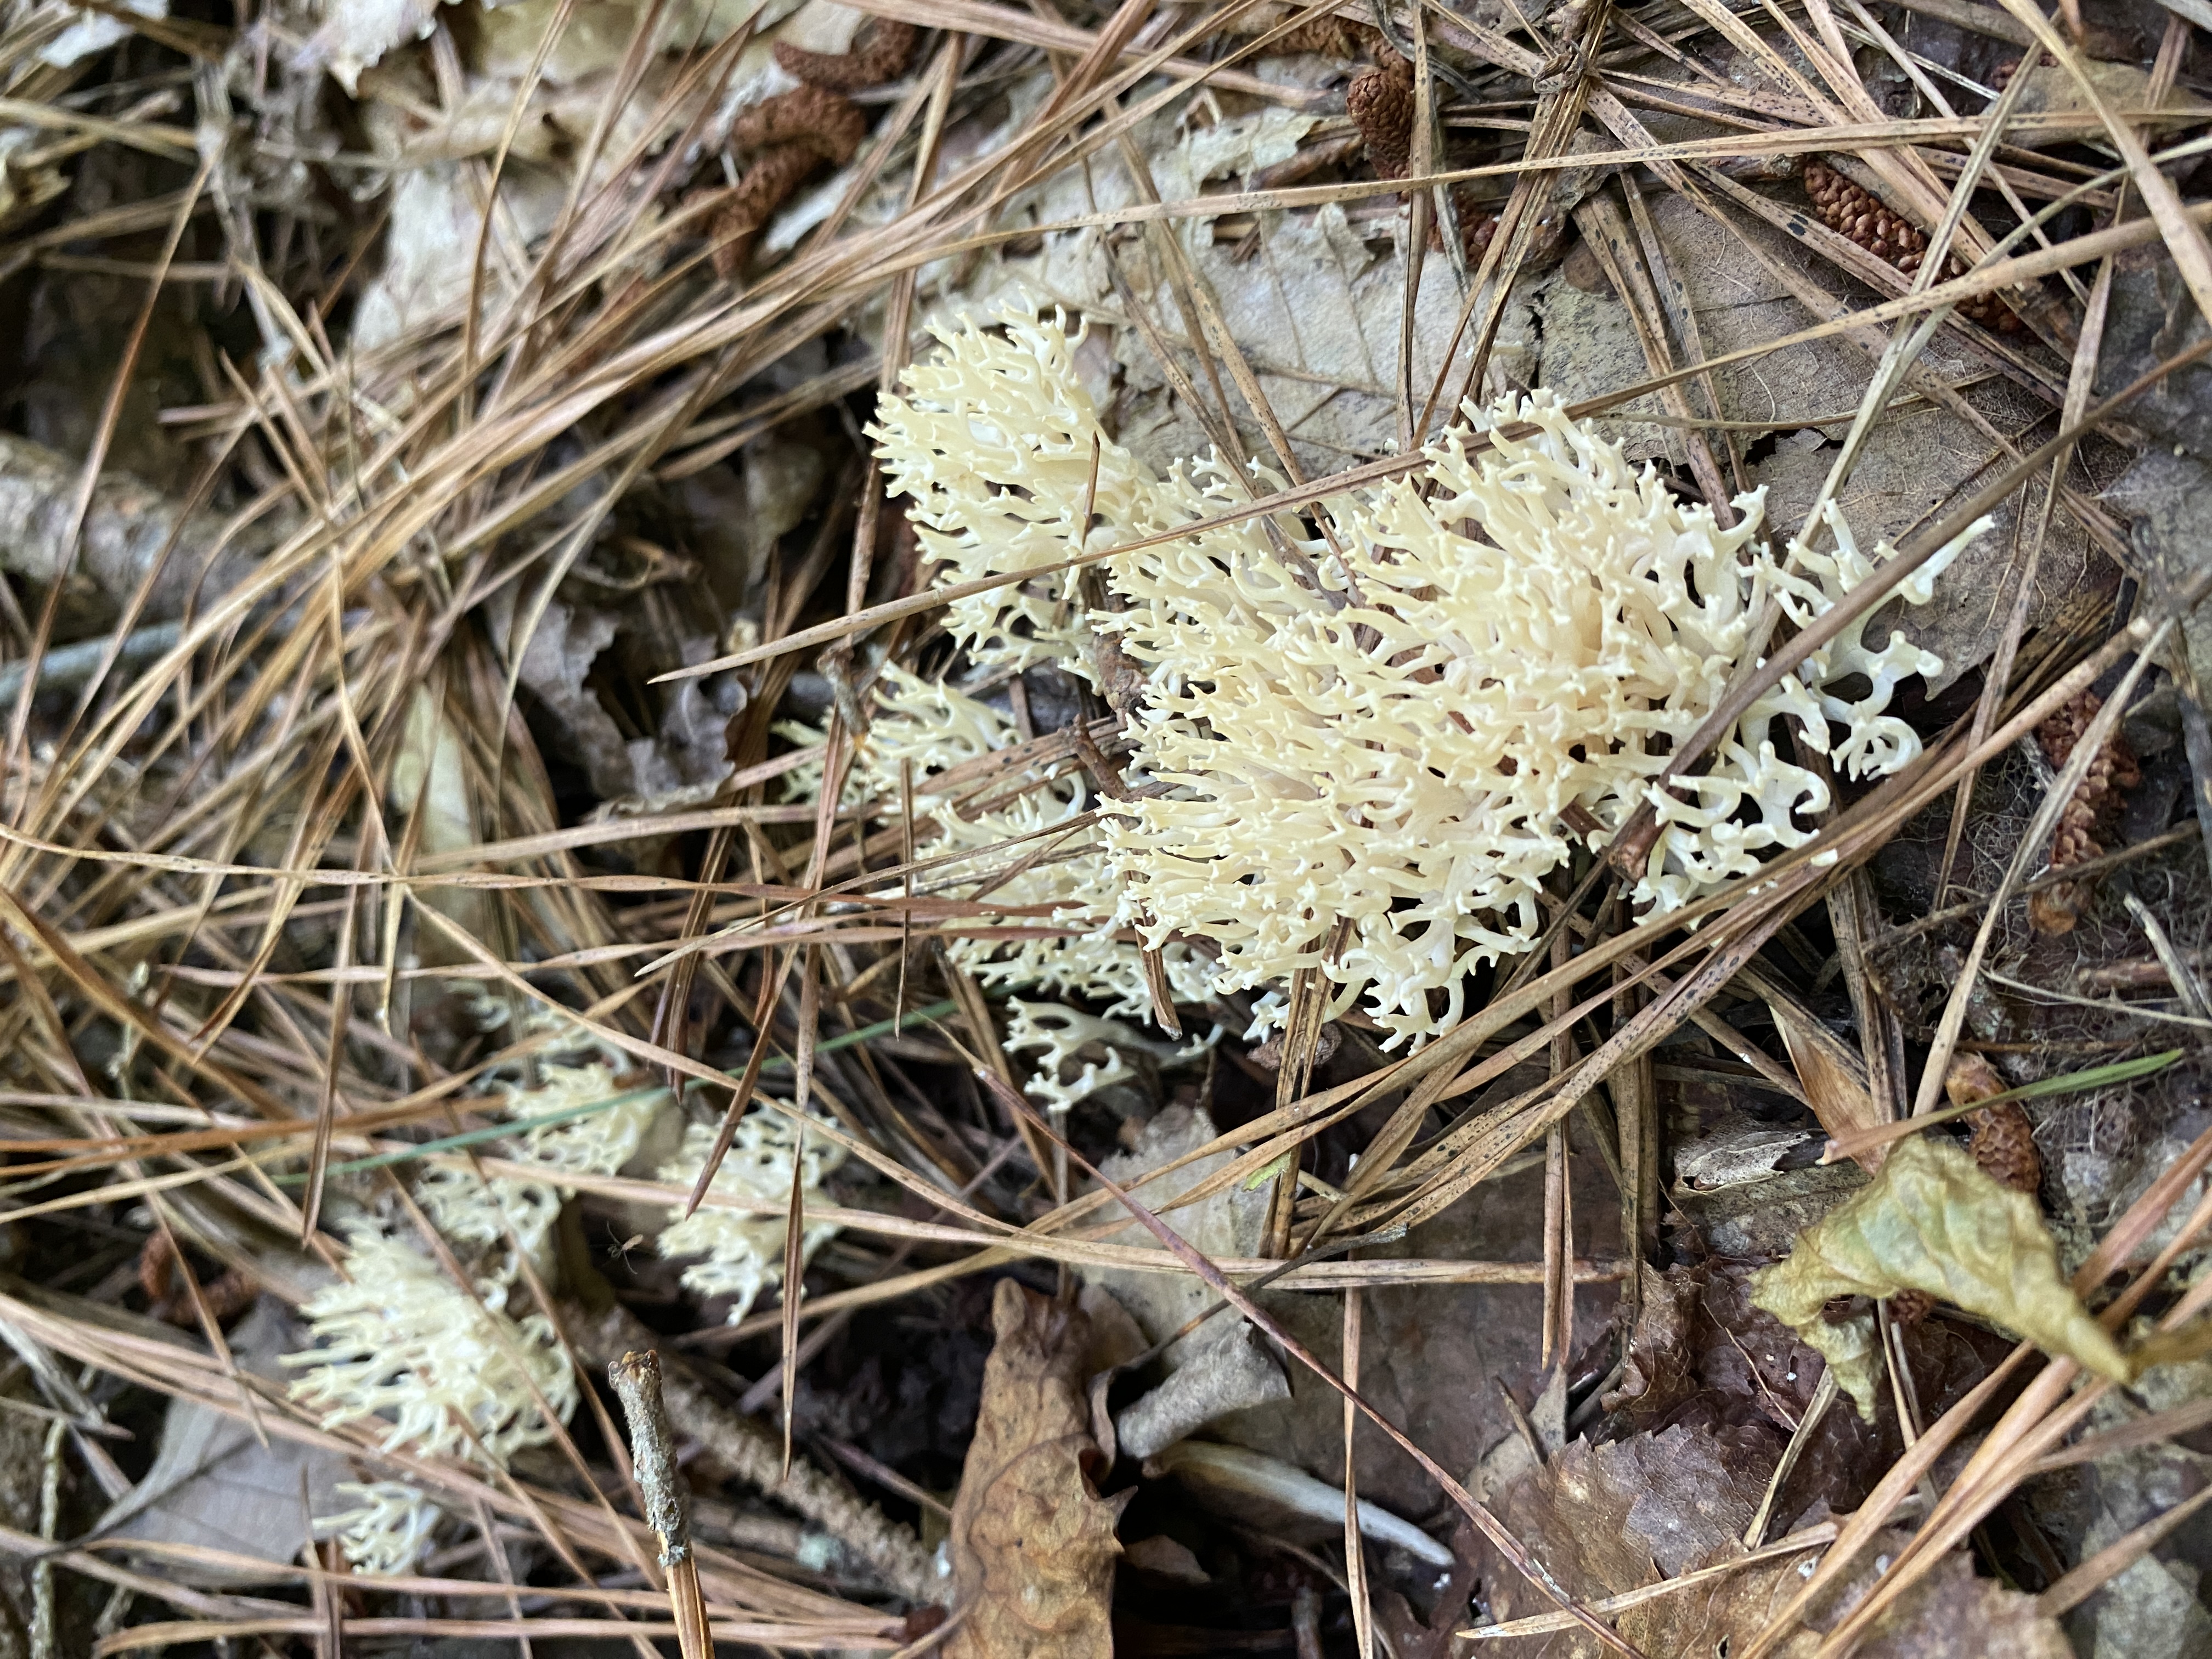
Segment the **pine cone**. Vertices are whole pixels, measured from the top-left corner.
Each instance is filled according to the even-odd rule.
[[[2100,837],[2118,810],[2120,793],[2142,782],[2138,763],[2123,733],[2118,728],[2091,762],[2078,788],[2062,811],[2052,839],[2049,864],[2054,872],[2102,856]],[[2064,767],[2102,704],[2100,696],[2087,691],[2037,727],[2037,739],[2054,768]],[[2031,924],[2039,932],[2053,935],[2071,931],[2089,899],[2087,885],[2068,882],[2039,890],[2030,896]]]
[[[865,23],[855,35],[853,50],[844,53],[817,52],[781,42],[775,44],[772,55],[780,67],[808,87],[844,93],[892,82],[905,71],[920,33],[913,23],[875,16]]]
[[[1404,178],[1409,168],[1416,103],[1411,66],[1393,51],[1379,67],[1364,71],[1352,81],[1346,91],[1346,112],[1363,137],[1374,175],[1382,180]]]
[[[1828,227],[1907,274],[1916,272],[1924,259],[1928,240],[1917,226],[1890,211],[1879,199],[1826,165],[1816,161],[1807,163],[1802,177],[1817,216]],[[1969,320],[1999,332],[2016,332],[2022,325],[2009,307],[1992,294],[1960,303],[1957,310]],[[1954,258],[1949,263],[1946,276],[1964,276],[1966,267]]]

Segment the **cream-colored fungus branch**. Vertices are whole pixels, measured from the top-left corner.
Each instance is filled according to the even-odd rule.
[[[1154,944],[1201,938],[1218,950],[1213,989],[1265,989],[1260,1024],[1279,1021],[1282,984],[1317,963],[1337,988],[1333,1013],[1360,999],[1394,1045],[1439,1034],[1462,1018],[1470,972],[1530,946],[1540,928],[1537,887],[1581,839],[1595,848],[1646,799],[1662,823],[1635,896],[1662,910],[1808,839],[1831,795],[1820,776],[1787,757],[1790,727],[1853,779],[1893,772],[1919,752],[1917,735],[1887,709],[1899,680],[1942,665],[1898,632],[1875,652],[1856,625],[1783,681],[1727,733],[1684,800],[1656,787],[1669,756],[1715,707],[1770,595],[1800,624],[1820,614],[1893,556],[1886,544],[1864,554],[1832,509],[1832,556],[1794,544],[1785,562],[1759,541],[1764,492],[1741,497],[1728,530],[1542,392],[1463,413],[1405,478],[1323,501],[1315,516],[1217,526],[1109,562],[1106,582],[1119,608],[1086,611],[1071,575],[1056,574],[953,604],[949,625],[980,665],[1058,664],[1097,684],[1097,638],[1110,634],[1145,674],[1133,775],[1168,787],[1111,808],[1103,873],[1117,885],[1115,916]],[[1225,514],[1248,498],[1220,457],[1176,463],[1163,477],[1107,437],[1073,368],[1073,346],[1060,321],[1010,308],[992,326],[938,331],[939,350],[907,373],[908,395],[884,398],[874,434],[891,489],[911,496],[917,531],[947,583],[1024,569]],[[1936,575],[1985,524],[1966,533],[1903,586],[1907,602],[1925,602]],[[1255,465],[1252,488],[1273,491],[1282,481]],[[1347,939],[1325,962],[1321,947],[1342,922]],[[1841,683],[1859,674],[1871,689],[1850,697]]]

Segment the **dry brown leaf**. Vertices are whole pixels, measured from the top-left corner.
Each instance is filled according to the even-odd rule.
[[[1593,1603],[1729,1563],[1742,1554],[1739,1534],[1760,1497],[1775,1447],[1738,1429],[1719,1432],[1679,1428],[1600,1446],[1580,1441],[1516,1482],[1499,1503],[1500,1519],[1539,1551],[1568,1593]],[[2038,1616],[2033,1598],[1978,1578],[1964,1553],[1954,1555],[1907,1593],[1855,1651],[1856,1659],[1990,1655],[1995,1659],[2057,1659],[2069,1650],[2056,1622]],[[1810,1551],[1763,1559],[1622,1608],[1615,1627],[1638,1651],[1653,1656],[1712,1656],[1741,1650],[1802,1584]],[[1824,1632],[1835,1627],[1879,1581],[1878,1553],[1808,1613],[1808,1625],[1779,1650],[1784,1659],[1812,1659]],[[1494,1622],[1560,1623],[1552,1606],[1492,1558],[1484,1561],[1485,1601]],[[1598,1650],[1580,1629],[1548,1629],[1486,1641],[1474,1651],[1501,1659],[1580,1659]]]
[[[1778,1451],[1777,1442],[1754,1430],[1678,1428],[1600,1446],[1579,1440],[1516,1480],[1495,1504],[1500,1522],[1543,1559],[1565,1591],[1580,1600],[1600,1601],[1670,1578],[1735,1546],[1753,1516]],[[1550,1614],[1554,1605],[1483,1544],[1476,1548],[1483,1607],[1497,1623]],[[1588,1632],[1575,1627],[1478,1649],[1519,1659],[1580,1659],[1600,1650]],[[1653,1655],[1713,1651],[1711,1646],[1654,1647],[1631,1632],[1625,1618],[1620,1630],[1642,1652]]]
[[[1874,1418],[1879,1363],[1869,1316],[1830,1323],[1823,1310],[1831,1298],[1859,1295],[1879,1299],[1913,1289],[1988,1318],[2103,1376],[2126,1382],[2134,1369],[2076,1298],[2058,1267],[2056,1249],[2033,1198],[2001,1184],[1957,1146],[1922,1133],[1894,1144],[1877,1178],[1801,1236],[1789,1259],[1754,1275],[1754,1303],[1794,1328],[1802,1340],[1823,1354],[1866,1419]]]
[[[1977,1576],[1965,1553],[1951,1555],[1906,1593],[1852,1650],[1855,1659],[2067,1659],[2073,1650],[2057,1621],[2038,1615],[2034,1598]],[[1624,1613],[1618,1628],[1647,1654],[1684,1655],[1740,1651],[1801,1586],[1808,1555],[1769,1561],[1674,1595],[1657,1598]],[[1880,1578],[1870,1559],[1856,1579],[1849,1583],[1778,1651],[1778,1659],[1813,1659],[1826,1631],[1840,1622]],[[1892,1550],[1905,1542],[1900,1532]]]
[[[1794,999],[1775,994],[1765,999],[1799,1080],[1821,1127],[1833,1138],[1870,1127],[1884,1121],[1873,1099],[1863,1060]],[[1879,1169],[1885,1149],[1875,1149],[1859,1160],[1870,1171]]]
[[[1091,1436],[1083,1371],[1090,1322],[1079,1308],[1036,1295],[1009,1279],[999,1282],[992,1305],[996,1343],[986,1368],[979,1417],[953,1512],[949,1539],[957,1607],[967,1617],[944,1650],[949,1659],[1107,1659],[1112,1651],[1109,1609],[1119,1543],[1114,1531],[1127,1496],[1100,1499],[1089,1475],[1099,1451]]]
[[[268,1579],[280,1578],[311,1532],[310,1515],[329,1515],[349,1506],[333,1487],[349,1478],[345,1458],[326,1449],[272,1436],[264,1444],[250,1423],[181,1395],[170,1400],[162,1423],[155,1461],[144,1477],[100,1518],[96,1529],[103,1537],[213,1547],[223,1553],[221,1561],[177,1562],[166,1566],[170,1576],[186,1583],[222,1586],[257,1582],[253,1563],[270,1562]],[[242,1371],[272,1381],[282,1376],[276,1356],[299,1347],[307,1340],[279,1302],[265,1298],[228,1335],[232,1358]]]

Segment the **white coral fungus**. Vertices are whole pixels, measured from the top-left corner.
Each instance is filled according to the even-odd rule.
[[[1064,1111],[1109,1085],[1138,1078],[1144,1060],[1163,1066],[1188,1061],[1204,1053],[1209,1040],[1200,1039],[1182,1047],[1155,1041],[1117,1020],[1100,1018],[1060,1004],[1034,1002],[1015,998],[1008,1000],[1010,1016],[1003,1046],[1008,1054],[1036,1054],[1026,1093],[1045,1101],[1053,1111]]]
[[[428,1545],[440,1516],[440,1510],[414,1487],[399,1481],[336,1482],[333,1491],[356,1500],[356,1507],[316,1522],[319,1530],[334,1530],[353,1571],[365,1575],[388,1576],[410,1573]]]
[[[1149,1014],[1150,1006],[1139,946],[1117,936],[1118,884],[1107,870],[1104,846],[1093,829],[1078,825],[1060,839],[1049,834],[1055,824],[1072,824],[1095,805],[1080,769],[976,765],[1020,741],[1013,723],[991,706],[950,684],[931,682],[888,664],[876,683],[877,712],[855,767],[855,783],[885,814],[899,811],[902,772],[912,779],[914,813],[930,858],[974,852],[973,863],[950,866],[957,888],[981,885],[992,908],[973,920],[1004,933],[951,936],[945,946],[953,962],[986,986],[1013,985],[1098,1000],[1115,1014]],[[1203,999],[1207,974],[1188,947],[1176,945],[1163,954],[1170,987],[1178,999]]]
[[[603,1057],[584,1058],[573,1054],[541,1060],[536,1086],[503,1085],[505,1116],[526,1127],[514,1140],[497,1146],[501,1158],[544,1167],[548,1178],[541,1181],[501,1176],[484,1177],[468,1166],[434,1166],[417,1182],[417,1196],[436,1230],[453,1243],[507,1250],[508,1229],[541,1273],[550,1270],[550,1231],[568,1189],[559,1182],[562,1175],[614,1174],[635,1154],[653,1119],[671,1099],[665,1088],[617,1089],[616,1067]],[[511,1264],[497,1277],[511,1283],[519,1269]]]
[[[1757,542],[1764,492],[1738,498],[1739,524],[1725,531],[1543,394],[1465,414],[1407,477],[1319,502],[1322,535],[1292,514],[1212,527],[1106,565],[1121,609],[1083,614],[1069,576],[1045,578],[957,603],[951,625],[986,663],[1054,658],[1087,672],[1086,634],[1111,631],[1147,677],[1134,731],[1141,768],[1168,787],[1107,818],[1108,871],[1122,883],[1118,914],[1153,942],[1202,936],[1219,947],[1216,990],[1275,987],[1316,964],[1340,988],[1332,1014],[1359,997],[1395,1043],[1438,1034],[1459,1020],[1469,971],[1531,945],[1539,930],[1538,884],[1570,855],[1574,816],[1595,848],[1647,799],[1662,822],[1637,896],[1664,908],[1758,868],[1761,853],[1802,844],[1831,799],[1820,777],[1782,757],[1783,716],[1853,778],[1894,771],[1919,752],[1911,728],[1884,711],[1899,678],[1942,665],[1899,635],[1872,653],[1853,627],[1762,699],[1723,737],[1685,803],[1656,787],[1668,758],[1717,702],[1769,593],[1800,623],[1818,616],[1893,556],[1887,545],[1863,555],[1832,509],[1832,557],[1793,544],[1786,568]],[[1176,465],[1163,478],[1103,434],[1060,323],[1010,308],[999,331],[939,330],[941,350],[908,374],[911,398],[885,398],[876,430],[890,486],[913,496],[919,534],[951,581],[1019,570],[1231,512],[1249,496],[1219,457]],[[1953,542],[1903,587],[1912,603],[1986,520]],[[1868,674],[1872,692],[1852,701],[1830,689],[1851,673]],[[1281,482],[1255,465],[1251,487],[1272,492]]]
[[[758,1214],[703,1205],[687,1218],[677,1206],[655,1245],[663,1258],[704,1257],[683,1271],[682,1284],[701,1295],[732,1297],[727,1323],[740,1322],[763,1288],[780,1282],[787,1231],[786,1220],[799,1133],[784,1111],[759,1106],[743,1118],[710,1186],[709,1192],[769,1212]],[[659,1170],[659,1180],[688,1188],[695,1183],[715,1139],[713,1128],[696,1123],[688,1126],[679,1157]],[[802,1195],[818,1194],[822,1181],[843,1161],[843,1147],[823,1134],[810,1134],[798,1164]],[[839,1230],[817,1222],[803,1229],[800,1255],[803,1262]]]
[[[566,1193],[561,1176],[614,1173],[635,1154],[653,1116],[668,1103],[665,1089],[617,1090],[618,1053],[556,1011],[534,1006],[521,1017],[519,1035],[553,1038],[536,1060],[537,1082],[495,1075],[505,1115],[526,1128],[498,1149],[504,1157],[544,1167],[546,1180],[481,1176],[472,1166],[435,1165],[417,1181],[417,1196],[431,1224],[471,1267],[473,1301],[434,1261],[403,1241],[368,1229],[356,1234],[345,1262],[349,1280],[325,1287],[301,1309],[321,1346],[283,1359],[304,1371],[292,1393],[321,1412],[325,1428],[380,1414],[391,1424],[380,1443],[425,1456],[449,1455],[503,1467],[516,1450],[553,1436],[530,1390],[532,1381],[563,1422],[576,1404],[576,1382],[546,1320],[537,1315],[518,1321],[505,1311],[523,1268],[515,1246],[541,1273],[550,1272],[550,1236]],[[356,1509],[327,1520],[356,1570],[374,1574],[410,1571],[438,1519],[435,1506],[404,1483],[386,1481],[345,1488],[363,1500]],[[477,1012],[488,1029],[506,1024],[506,1007],[486,1000]]]
[[[540,1394],[562,1421],[577,1403],[576,1381],[546,1319],[536,1314],[518,1321],[489,1305],[504,1299],[503,1287],[489,1280],[477,1285],[482,1304],[453,1283],[441,1265],[397,1238],[366,1232],[356,1237],[346,1261],[349,1279],[325,1286],[301,1308],[322,1346],[282,1359],[304,1371],[290,1392],[320,1414],[326,1429],[370,1417],[386,1419],[380,1447],[503,1467],[518,1449],[551,1439],[555,1429],[536,1402]],[[364,1571],[404,1571],[411,1565],[431,1523],[420,1502],[403,1504],[379,1484],[368,1504],[342,1518],[341,1540],[349,1559]]]

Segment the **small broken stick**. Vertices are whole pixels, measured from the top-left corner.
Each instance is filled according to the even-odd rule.
[[[667,1569],[669,1594],[683,1659],[712,1659],[713,1646],[690,1540],[685,1487],[676,1464],[672,1435],[662,1398],[660,1368],[656,1351],[629,1351],[607,1366],[609,1379],[623,1407],[629,1431],[633,1463],[647,1522],[660,1542],[659,1561]]]
[[[878,15],[865,21],[854,37],[852,50],[843,53],[818,52],[779,40],[771,50],[777,64],[804,84],[836,92],[848,92],[875,87],[894,80],[905,72],[920,33],[914,23]]]

